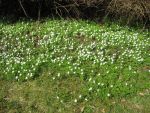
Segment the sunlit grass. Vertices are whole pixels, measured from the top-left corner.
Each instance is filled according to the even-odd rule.
[[[122,27],[116,24],[99,25],[88,21],[64,20],[48,20],[38,25],[36,22],[20,22],[13,24],[6,24],[0,23],[0,79],[12,81],[14,82],[11,95],[12,99],[17,100],[18,96],[12,94],[16,92],[17,94],[22,96],[29,95],[29,98],[21,97],[26,100],[19,100],[22,104],[22,101],[30,101],[30,97],[34,97],[34,102],[43,102],[42,106],[39,104],[41,110],[45,109],[47,113],[49,108],[44,108],[48,106],[47,99],[50,99],[49,102],[55,102],[51,100],[56,100],[56,103],[62,103],[62,105],[74,106],[78,103],[83,103],[83,104],[91,102],[95,100],[97,102],[130,97],[133,95],[137,95],[137,93],[150,88],[150,77],[149,79],[150,68],[149,49],[150,39],[148,31],[141,32],[127,27]],[[48,98],[45,100],[39,100],[38,101],[38,96],[44,96],[39,98],[40,99]],[[28,89],[30,84],[32,90]],[[92,106],[91,110],[94,110]]]

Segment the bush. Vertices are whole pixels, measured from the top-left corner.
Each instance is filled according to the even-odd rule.
[[[0,0],[0,14],[3,15],[11,14],[16,15],[23,16],[23,14],[30,17],[35,17],[53,15],[65,16],[78,17],[93,17],[100,18],[101,16],[105,17],[104,16],[108,15],[112,17],[118,17],[122,19],[125,19],[127,23],[130,23],[134,21],[139,21],[148,22],[150,19],[150,1],[148,0],[13,0],[13,3],[12,0]]]
[[[108,12],[109,12],[117,16],[127,18],[127,21],[128,23],[136,20],[150,20],[150,1],[148,0],[113,0],[109,3],[108,8]]]

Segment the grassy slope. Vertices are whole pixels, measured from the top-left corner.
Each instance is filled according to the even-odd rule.
[[[125,27],[121,27],[115,24],[99,26],[94,23],[81,21],[48,20],[47,22],[41,23],[38,27],[36,22],[19,22],[13,25],[5,25],[1,23],[0,26],[1,53],[4,53],[0,56],[1,62],[0,91],[1,89],[0,98],[0,112],[23,112],[25,113],[30,111],[34,113],[37,112],[55,112],[53,113],[61,112],[68,113],[75,112],[77,113],[82,112],[86,113],[113,112],[118,113],[122,112],[127,113],[137,112],[146,113],[150,112],[149,109],[150,94],[149,87],[149,76],[148,78],[149,70],[149,32],[141,32]],[[16,58],[22,57],[22,60],[17,63]],[[24,65],[20,64],[25,61]],[[82,44],[83,48],[80,48]]]
[[[30,113],[48,113],[59,113],[57,112],[66,113],[121,113],[119,112],[126,113],[148,113],[150,112],[149,108],[150,104],[149,105],[150,97],[150,92],[149,90],[141,91],[143,92],[138,92],[136,96],[132,96],[129,98],[123,97],[125,98],[110,99],[106,101],[99,101],[101,100],[95,98],[89,101],[80,101],[76,103],[72,100],[70,99],[72,101],[66,101],[69,100],[68,98],[72,98],[76,96],[80,91],[81,89],[80,84],[81,86],[80,80],[76,79],[73,79],[69,78],[59,82],[55,83],[50,80],[48,76],[44,76],[46,75],[44,74],[37,79],[33,81],[28,81],[24,83],[12,82],[14,83],[3,81],[2,80],[0,86],[1,84],[0,103],[0,113],[20,113],[26,113],[30,111],[32,112]],[[55,95],[58,94],[58,93],[64,97],[61,99],[55,98]],[[73,94],[69,94],[69,92],[74,92]],[[63,98],[64,102],[61,102]]]

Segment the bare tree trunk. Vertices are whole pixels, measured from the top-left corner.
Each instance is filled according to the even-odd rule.
[[[21,0],[18,0],[19,3],[26,17],[29,17],[24,7],[23,8],[23,3],[22,5]]]
[[[38,6],[38,21],[40,21],[41,17],[41,5],[42,5],[39,1]]]

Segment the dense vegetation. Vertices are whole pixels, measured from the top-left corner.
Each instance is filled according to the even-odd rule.
[[[150,16],[150,0],[0,0],[0,113],[83,113],[150,113],[150,76],[150,34],[149,30]]]
[[[149,52],[150,35],[148,31],[141,31],[132,29],[126,26],[122,27],[115,23],[111,24],[98,25],[92,22],[87,21],[65,20],[46,20],[45,22],[39,23],[32,21],[29,22],[21,21],[14,24],[8,24],[4,22],[0,22],[0,78],[1,86],[0,103],[2,111],[15,109],[16,110],[25,109],[22,111],[27,112],[31,111],[34,112],[65,112],[66,108],[70,112],[75,112],[74,109],[69,109],[78,104],[81,104],[80,112],[96,112],[97,108],[100,104],[100,102],[104,103],[111,100],[114,105],[120,99],[126,102],[126,98],[139,95],[146,96],[148,100],[149,94],[150,82],[149,75],[150,71],[149,64],[150,61],[149,56]],[[136,111],[140,112],[145,110],[148,112],[148,108],[143,108]],[[94,107],[90,107],[91,103],[89,102],[94,102],[95,100]],[[103,106],[100,111],[102,112],[106,111],[103,109],[107,106]],[[88,108],[85,107],[89,104]]]
[[[50,15],[51,16],[55,15],[64,16],[76,17],[91,18],[97,18],[101,20],[106,16],[121,19],[121,20],[131,24],[136,21],[141,22],[144,24],[148,24],[148,23],[150,19],[150,1],[148,0],[13,0],[13,3],[12,0],[0,0],[0,15],[10,15],[14,17],[27,16],[25,17],[32,18],[36,18],[40,19],[41,15],[42,17]]]

